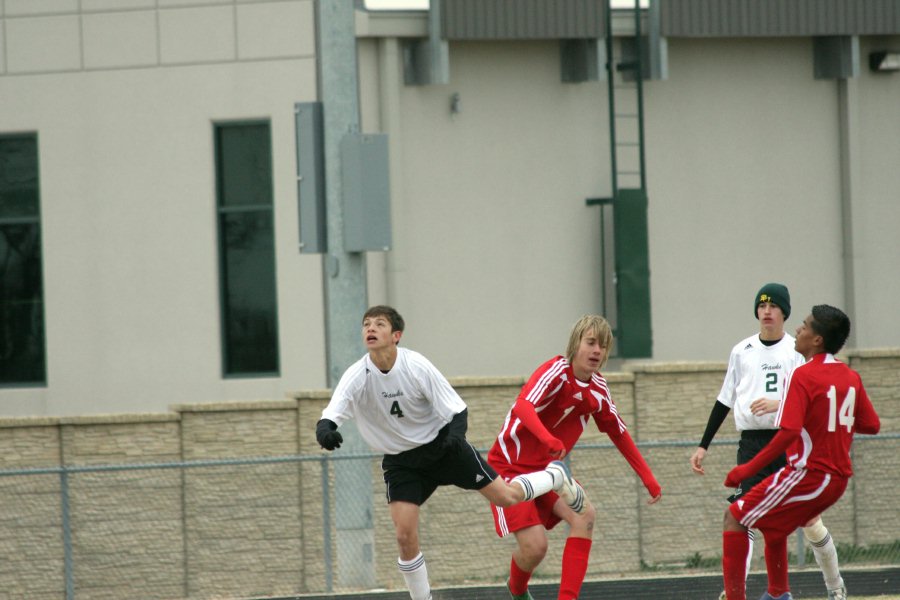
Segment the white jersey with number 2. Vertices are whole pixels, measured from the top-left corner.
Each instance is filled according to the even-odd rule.
[[[805,358],[794,349],[795,338],[787,333],[778,343],[768,346],[764,345],[760,340],[758,334],[754,334],[735,345],[731,352],[725,378],[717,400],[733,410],[737,431],[768,429],[775,429],[775,412],[755,417],[749,409],[752,402],[762,397],[781,401],[786,380],[793,369],[805,362]]]
[[[388,454],[395,454],[423,445],[435,439],[439,430],[452,420],[453,416],[463,411],[467,406],[446,379],[429,360],[417,352],[398,347],[396,361],[389,373],[382,373],[367,354],[346,370],[334,391],[331,400],[321,415],[339,425],[348,419],[355,418],[360,435],[376,451]]]

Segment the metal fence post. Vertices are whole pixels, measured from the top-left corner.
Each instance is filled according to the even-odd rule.
[[[329,471],[330,457],[324,455],[321,459],[321,469],[323,504],[323,559],[324,557],[326,591],[330,593],[333,589],[333,564],[332,559],[331,536],[330,499]]]
[[[60,471],[60,482],[62,525],[64,556],[64,572],[66,596],[66,600],[74,600],[75,595],[74,586],[72,547],[70,515],[69,497],[68,476],[67,468],[63,466]]]

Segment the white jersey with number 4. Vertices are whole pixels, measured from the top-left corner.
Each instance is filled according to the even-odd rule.
[[[433,364],[421,354],[404,348],[398,348],[396,361],[389,373],[382,373],[367,354],[348,368],[335,388],[329,403],[322,413],[322,418],[330,419],[340,426],[346,419],[355,418],[360,435],[376,451],[388,454],[396,454],[422,445],[434,440],[440,429],[466,408],[465,403]]]
[[[733,410],[737,431],[768,429],[775,429],[775,412],[760,416],[754,416],[750,409],[752,402],[761,397],[781,401],[786,380],[794,368],[805,362],[805,358],[794,349],[795,338],[787,333],[778,343],[768,346],[764,345],[759,339],[759,335],[755,334],[736,344],[731,352],[725,378],[717,400]]]

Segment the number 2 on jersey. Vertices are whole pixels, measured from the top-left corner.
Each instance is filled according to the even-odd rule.
[[[855,400],[856,390],[852,387],[849,388],[839,410],[837,408],[837,389],[832,385],[829,389],[827,395],[829,402],[828,432],[835,432],[838,423],[847,428],[847,432],[851,432],[855,419]]]

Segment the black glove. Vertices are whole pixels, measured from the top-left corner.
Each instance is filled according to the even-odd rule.
[[[317,422],[316,431],[316,438],[321,447],[330,451],[340,447],[343,440],[342,435],[337,431],[337,424],[328,419],[322,419]]]

